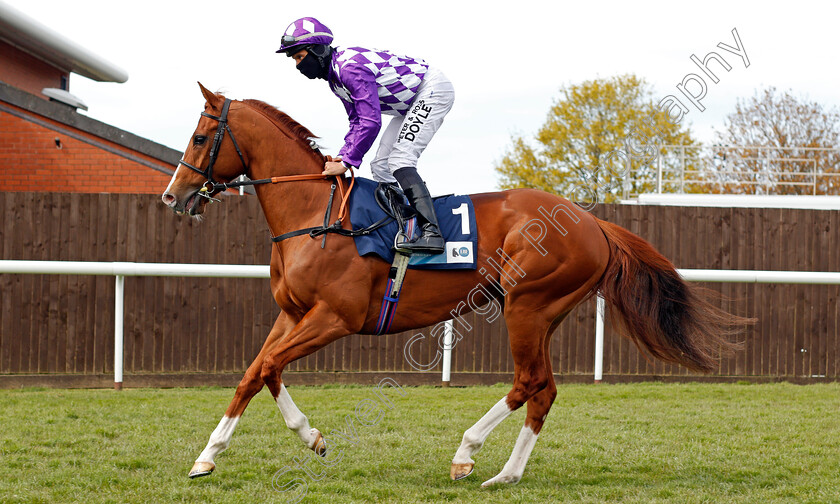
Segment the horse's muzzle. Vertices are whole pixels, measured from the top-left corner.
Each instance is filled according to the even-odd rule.
[[[195,215],[200,214],[203,210],[203,200],[211,198],[203,194],[200,189],[193,192],[188,196],[181,200],[175,195],[167,191],[162,196],[163,203],[170,207],[176,214],[184,214]]]

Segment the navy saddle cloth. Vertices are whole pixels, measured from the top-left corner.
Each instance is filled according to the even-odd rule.
[[[446,243],[444,253],[434,255],[418,253],[412,253],[408,268],[419,269],[476,269],[475,255],[477,248],[477,237],[475,215],[472,201],[467,195],[448,195],[434,198],[434,204],[442,234]],[[349,200],[350,221],[354,230],[364,229],[388,217],[386,212],[377,201],[375,194],[378,184],[371,179],[357,178]],[[397,221],[392,219],[386,224],[366,235],[353,237],[360,256],[373,254],[388,262],[393,262],[394,256],[393,247],[399,228]],[[409,236],[418,231],[415,217],[406,222],[405,232]],[[400,192],[400,198],[407,203],[403,196]]]

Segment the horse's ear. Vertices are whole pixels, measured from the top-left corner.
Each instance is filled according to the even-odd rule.
[[[215,108],[220,108],[223,97],[217,95],[206,88],[199,82],[198,83],[200,89],[208,104]]]

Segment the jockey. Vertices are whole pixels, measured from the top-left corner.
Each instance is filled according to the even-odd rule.
[[[332,47],[333,33],[315,18],[305,17],[292,22],[283,34],[278,52],[293,58],[299,71],[310,79],[324,79],[343,103],[349,118],[350,127],[343,146],[334,161],[327,161],[323,173],[327,175],[341,175],[350,167],[360,167],[363,157],[371,147],[382,127],[382,114],[394,116],[385,130],[371,165],[373,179],[384,184],[398,182],[416,213],[423,234],[415,240],[400,246],[413,251],[427,253],[443,253],[444,244],[428,189],[416,169],[418,158],[440,126],[454,101],[454,88],[443,73],[421,60],[384,51],[357,47]]]

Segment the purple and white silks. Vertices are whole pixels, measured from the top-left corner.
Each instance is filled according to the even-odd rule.
[[[429,67],[423,60],[397,55],[387,51],[352,47],[348,48],[337,48],[333,51],[328,80],[331,89],[341,100],[348,115],[350,127],[339,155],[346,164],[358,167],[375,140],[382,126],[382,115],[404,117],[411,112],[416,99],[423,86]],[[455,94],[450,84],[440,72],[433,72],[435,85],[443,80],[448,87],[448,104],[438,107],[440,119],[426,127],[428,140],[432,136],[451,106]],[[374,178],[381,179],[380,174],[393,181],[388,170],[374,170]],[[390,150],[393,138],[386,147],[384,138],[379,150]],[[415,160],[425,146],[419,148],[414,156]]]

